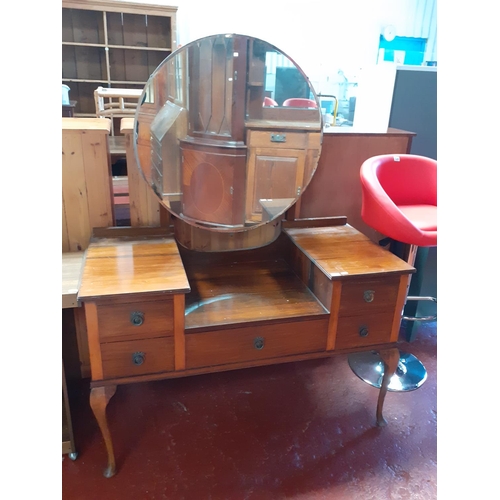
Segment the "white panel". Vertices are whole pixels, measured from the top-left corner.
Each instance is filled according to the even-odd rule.
[[[353,131],[360,132],[384,133],[387,132],[392,104],[396,72],[397,65],[392,64],[382,64],[363,69],[360,73],[353,125]]]

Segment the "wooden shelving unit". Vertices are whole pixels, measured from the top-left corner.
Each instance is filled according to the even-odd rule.
[[[99,86],[109,87],[142,89],[153,71],[177,47],[176,34],[176,17],[177,7],[145,3],[137,3],[108,0],[62,0],[62,82],[70,86],[70,98],[76,101],[75,116],[95,116],[94,90]]]

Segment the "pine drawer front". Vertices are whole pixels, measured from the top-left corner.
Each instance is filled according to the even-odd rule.
[[[371,280],[370,279],[351,282],[343,282],[340,302],[339,317],[366,314],[371,314],[375,312],[393,311],[396,304],[399,289],[400,277],[396,276],[385,279]]]
[[[170,298],[161,300],[147,301],[137,301],[128,303],[112,304],[98,304],[97,309],[100,342],[109,342],[167,336],[173,336],[173,300]]]
[[[101,351],[103,374],[104,379],[116,378],[165,372],[174,370],[174,341],[173,337],[116,342],[101,344]]]
[[[326,343],[328,324],[328,317],[307,321],[282,323],[257,327],[253,326],[234,329],[228,329],[203,333],[186,334],[186,368],[197,368],[207,366],[249,362],[264,359],[324,351],[326,347]]]
[[[357,316],[352,316],[340,317],[338,321],[337,337],[336,342],[336,350],[381,344],[390,342],[392,323],[394,315],[393,311],[374,313]]]

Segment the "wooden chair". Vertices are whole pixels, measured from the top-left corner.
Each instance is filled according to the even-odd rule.
[[[105,88],[100,86],[94,91],[94,95],[96,110],[96,117],[101,118],[110,118],[112,122],[111,135],[114,135],[114,131],[113,118],[119,118],[134,117],[138,102],[143,90],[137,89],[113,88]]]

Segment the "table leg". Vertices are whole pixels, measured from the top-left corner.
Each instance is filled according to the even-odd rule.
[[[106,409],[110,400],[116,392],[116,385],[112,386],[108,386],[95,388],[91,389],[90,398],[90,404],[104,439],[108,457],[108,465],[104,472],[104,476],[108,478],[113,476],[116,471],[116,467],[113,446],[106,415]]]
[[[382,427],[387,425],[387,422],[382,414],[385,397],[387,393],[390,380],[396,371],[399,361],[400,356],[398,348],[392,348],[379,351],[379,354],[384,364],[384,373],[381,386],[380,388],[376,412],[376,418],[377,426]]]

